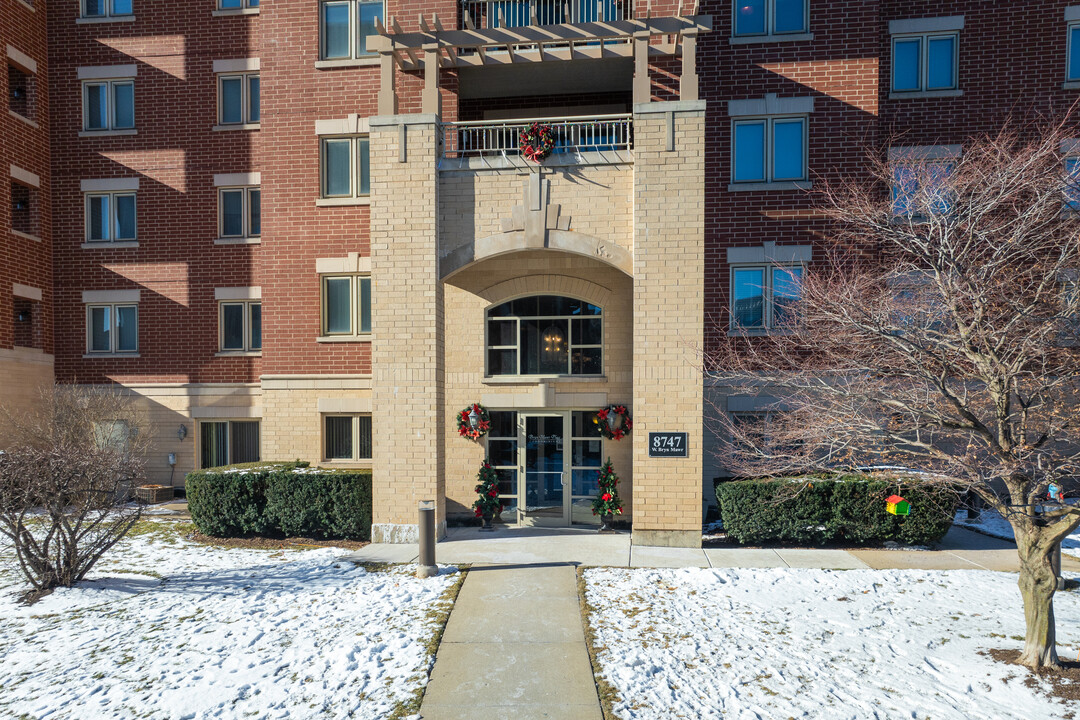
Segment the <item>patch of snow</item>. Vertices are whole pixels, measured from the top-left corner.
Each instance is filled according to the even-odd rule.
[[[1022,648],[1024,621],[1016,574],[983,571],[746,569],[586,569],[584,573],[601,672],[619,693],[614,713],[623,720],[824,717],[832,719],[905,718],[1025,720],[1061,717],[1069,708],[1024,685],[1024,672],[977,653],[984,648]],[[1059,653],[1072,660],[1080,649],[1080,594],[1062,591],[1055,596]]]
[[[415,566],[373,573],[340,559],[344,549],[251,550],[205,546],[183,540],[167,521],[149,521],[164,530],[126,538],[98,564],[88,580],[71,589],[59,589],[29,608],[15,605],[15,591],[25,589],[9,561],[0,570],[0,717],[152,718],[381,718],[427,682],[430,661],[423,648],[435,629],[429,611],[446,605],[445,592],[454,580],[454,568],[444,568],[438,577],[426,580],[414,578]]]
[[[955,524],[972,529],[987,535],[1005,540],[1014,541],[1014,535],[1012,527],[1009,522],[996,511],[990,508],[984,508],[978,517],[971,519],[967,518],[966,510],[961,509],[956,515]],[[1062,552],[1080,558],[1080,526],[1062,541]],[[1076,501],[1065,501],[1072,505]]]

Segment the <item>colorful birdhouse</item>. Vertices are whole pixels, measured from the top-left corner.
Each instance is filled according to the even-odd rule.
[[[893,495],[887,498],[887,510],[890,514],[906,516],[910,514],[910,504],[905,499],[898,495]]]

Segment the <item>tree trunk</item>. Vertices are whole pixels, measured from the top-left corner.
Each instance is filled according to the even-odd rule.
[[[1020,561],[1019,586],[1023,600],[1026,626],[1025,645],[1018,662],[1033,669],[1059,668],[1056,646],[1056,637],[1053,598],[1058,584],[1051,563],[1054,544],[1037,528],[1014,527]]]

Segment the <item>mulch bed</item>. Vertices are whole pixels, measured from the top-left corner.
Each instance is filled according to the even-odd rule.
[[[1059,658],[1062,669],[1057,671],[1047,669],[1035,671],[1016,663],[1022,651],[1017,650],[989,649],[979,653],[991,657],[995,661],[1016,666],[1018,671],[1027,676],[1023,681],[1025,686],[1037,691],[1043,691],[1050,697],[1058,699],[1064,704],[1075,708],[1074,702],[1080,701],[1080,662]],[[1075,710],[1063,715],[1066,720],[1075,717]],[[1017,675],[1010,675],[1001,680],[1007,682],[1017,677]]]
[[[292,537],[286,538],[253,537],[243,538],[222,538],[205,535],[197,531],[193,531],[185,538],[203,544],[234,548],[263,549],[294,549],[298,548],[335,547],[353,550],[359,549],[369,545],[368,541],[330,540]]]

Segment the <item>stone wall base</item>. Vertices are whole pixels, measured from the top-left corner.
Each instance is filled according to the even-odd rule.
[[[419,526],[415,524],[373,523],[371,531],[371,542],[376,543],[405,544],[419,544]],[[436,524],[436,536],[440,541],[446,537],[446,523],[443,521]]]
[[[645,530],[633,529],[631,535],[631,545],[666,547],[684,547],[697,548],[701,547],[701,531],[679,530]]]

